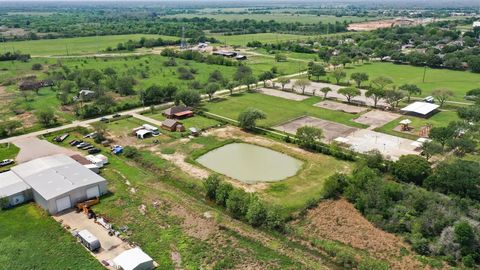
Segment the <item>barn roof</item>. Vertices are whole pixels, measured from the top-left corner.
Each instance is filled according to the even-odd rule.
[[[422,102],[415,102],[401,109],[401,111],[410,112],[411,112],[422,115],[427,115],[432,112],[439,108],[439,105],[433,104],[434,103]]]

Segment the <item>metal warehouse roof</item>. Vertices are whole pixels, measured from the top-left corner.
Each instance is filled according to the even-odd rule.
[[[19,176],[40,195],[46,200],[54,198],[83,186],[89,185],[106,181],[104,178],[96,174],[66,155],[62,155],[60,154],[33,160],[14,167],[11,170]]]
[[[426,102],[415,102],[401,109],[401,111],[411,112],[423,115],[427,115],[435,110],[439,108],[439,105],[434,104]]]
[[[8,172],[0,173],[0,197],[4,197],[13,195],[26,190],[30,189],[30,187],[19,177],[13,172],[11,171],[6,171]]]
[[[152,258],[142,251],[140,247],[136,247],[129,250],[127,250],[122,253],[113,259],[114,264],[121,267],[121,269],[126,270],[132,270],[137,269],[138,266],[142,264],[151,264],[151,266],[147,268],[147,267],[141,269],[153,269],[153,262]]]

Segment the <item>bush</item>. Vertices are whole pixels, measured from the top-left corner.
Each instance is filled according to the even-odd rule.
[[[248,207],[248,209],[245,216],[248,223],[253,226],[256,227],[263,225],[265,223],[267,216],[267,210],[263,202],[257,197],[253,197],[250,201]]]
[[[139,150],[136,148],[131,146],[127,146],[125,147],[123,152],[125,157],[132,159],[138,158],[140,155]]]
[[[325,182],[323,187],[322,194],[323,198],[328,199],[333,198],[337,198],[343,194],[343,191],[346,184],[346,176],[342,174],[336,173],[328,178]]]
[[[218,186],[217,190],[216,191],[216,195],[215,200],[217,204],[225,207],[230,193],[233,188],[233,186],[229,183],[225,182],[221,182]]]
[[[399,180],[405,182],[412,182],[416,184],[421,186],[426,178],[430,175],[432,171],[429,163],[423,158],[419,156],[415,155],[405,155],[400,157],[398,161],[393,164],[392,169],[392,174]]]
[[[245,191],[238,189],[235,188],[231,190],[231,191],[226,202],[226,206],[227,210],[234,218],[239,219],[243,218],[247,212],[248,208],[249,198]]]
[[[206,196],[211,200],[215,200],[216,198],[216,192],[219,186],[220,182],[220,178],[219,176],[214,174],[215,175],[211,175],[203,182],[206,192]]]
[[[40,63],[36,63],[32,65],[32,70],[42,70],[42,65]]]

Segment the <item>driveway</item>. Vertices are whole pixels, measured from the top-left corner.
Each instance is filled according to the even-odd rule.
[[[101,249],[96,253],[90,253],[101,262],[104,260],[107,261],[112,259],[120,254],[125,251],[131,248],[128,243],[123,241],[119,238],[115,236],[109,236],[107,230],[102,226],[96,223],[95,223],[93,219],[88,219],[87,215],[83,213],[76,213],[74,210],[54,216],[52,217],[63,225],[61,226],[68,226],[68,229],[70,232],[75,231],[79,231],[85,229],[91,233],[99,240],[101,245]],[[113,268],[107,267],[110,269],[115,269]]]
[[[36,137],[26,137],[13,142],[16,146],[20,148],[20,152],[18,154],[16,158],[16,162],[19,163],[26,162],[38,158],[58,154],[64,154],[70,156],[78,153],[63,147],[58,146],[45,140],[41,140]]]

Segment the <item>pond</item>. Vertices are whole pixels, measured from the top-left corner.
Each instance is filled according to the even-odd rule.
[[[246,183],[269,182],[279,181],[295,175],[301,167],[303,162],[287,155],[264,147],[243,143],[232,143],[213,150],[203,155],[197,159],[197,162],[214,171],[232,178]]]

